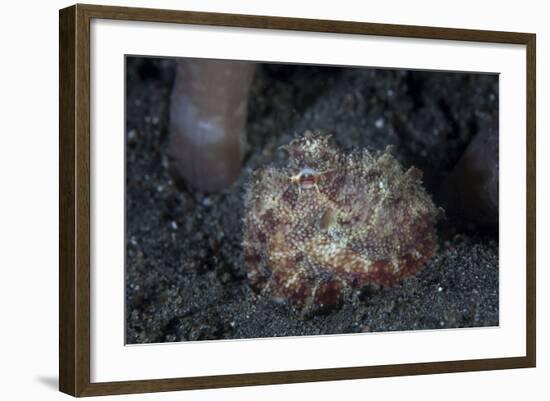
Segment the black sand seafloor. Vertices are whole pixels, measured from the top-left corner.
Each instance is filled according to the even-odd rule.
[[[287,156],[279,147],[307,129],[318,129],[332,134],[336,144],[345,151],[360,146],[379,151],[392,143],[396,156],[406,168],[413,165],[424,171],[424,184],[437,206],[449,203],[442,195],[442,189],[473,137],[485,130],[498,130],[498,75],[443,73],[414,71],[258,64],[253,80],[248,107],[247,136],[249,145],[239,180],[229,189],[220,193],[205,195],[175,183],[168,154],[170,92],[174,78],[174,60],[129,57],[127,61],[126,126],[127,145],[126,158],[126,343],[142,343],[431,329],[490,326],[499,325],[498,258],[498,227],[481,226],[449,212],[438,224],[439,249],[436,256],[418,273],[393,288],[365,288],[353,300],[325,313],[305,318],[288,307],[253,292],[248,285],[242,252],[244,190],[253,170],[272,164],[284,164]]]

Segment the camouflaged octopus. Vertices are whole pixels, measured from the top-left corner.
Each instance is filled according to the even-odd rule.
[[[359,289],[367,285],[389,286],[418,271],[436,252],[436,238],[435,223],[439,212],[421,184],[422,171],[412,167],[405,171],[388,150],[374,154],[366,150],[356,150],[349,154],[344,154],[330,144],[329,137],[309,132],[284,147],[289,153],[289,165],[284,168],[268,167],[255,173],[255,179],[248,188],[245,199],[246,208],[244,242],[244,256],[249,282],[254,290],[272,296],[275,300],[287,302],[299,310],[315,311],[340,304],[351,289]]]

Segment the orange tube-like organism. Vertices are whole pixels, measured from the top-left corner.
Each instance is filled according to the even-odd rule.
[[[204,192],[213,192],[222,190],[230,186],[238,177],[246,144],[246,122],[248,93],[254,70],[254,63],[234,61],[191,59],[177,60],[177,67],[170,108],[170,152],[173,158],[177,173],[191,188]]]

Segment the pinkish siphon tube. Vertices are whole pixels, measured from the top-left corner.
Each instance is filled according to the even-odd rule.
[[[238,177],[246,145],[246,125],[248,93],[256,64],[249,62],[197,59],[177,60],[175,80],[171,97],[170,116],[170,152],[173,158],[177,174],[193,189],[209,193],[223,190],[229,187]]]

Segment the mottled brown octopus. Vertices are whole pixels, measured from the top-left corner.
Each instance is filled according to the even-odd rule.
[[[345,154],[330,144],[330,137],[309,132],[284,147],[289,152],[289,165],[284,168],[269,167],[256,172],[245,196],[246,209],[244,239],[244,256],[250,285],[257,292],[268,294],[278,301],[288,302],[301,311],[316,311],[340,304],[351,289],[359,289],[367,285],[389,286],[418,271],[436,252],[436,235],[435,224],[439,211],[421,184],[422,171],[412,167],[405,171],[389,150],[375,154],[364,149]]]

